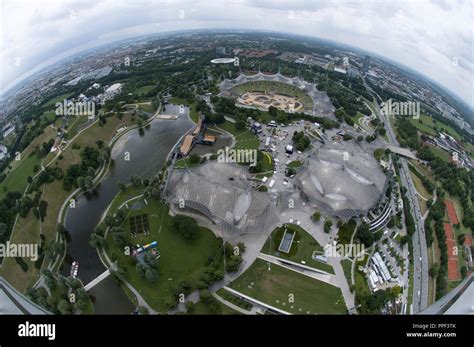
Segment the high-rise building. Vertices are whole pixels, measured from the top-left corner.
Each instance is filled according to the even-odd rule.
[[[369,55],[365,55],[364,58],[362,66],[362,71],[365,73],[367,73],[369,69],[370,63],[370,57]]]
[[[223,55],[227,54],[226,53],[226,48],[224,47],[217,47],[216,50],[216,54]]]

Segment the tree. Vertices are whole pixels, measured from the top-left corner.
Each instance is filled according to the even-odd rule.
[[[70,304],[67,300],[63,299],[61,300],[60,300],[57,307],[59,311],[62,315],[70,314],[71,312],[71,308]]]
[[[178,214],[173,219],[173,225],[176,230],[181,234],[183,238],[187,240],[191,240],[196,238],[198,234],[198,225],[196,221],[192,218],[184,215]]]
[[[7,225],[4,223],[0,222],[0,242],[4,241],[6,237],[7,231]]]
[[[207,305],[211,303],[213,298],[209,290],[205,289],[201,290],[200,291],[200,301],[205,304]]]
[[[148,315],[149,313],[148,309],[147,308],[143,306],[139,306],[137,312],[138,310],[138,314],[141,315]]]
[[[319,222],[321,217],[321,213],[319,211],[315,211],[312,216],[312,220],[316,222]]]
[[[369,224],[365,223],[363,223],[358,227],[356,236],[366,247],[370,247],[373,243],[375,241],[375,237],[373,233],[369,230]]]
[[[89,244],[94,248],[96,248],[103,247],[105,243],[104,237],[96,233],[92,233],[90,237],[90,239]]]
[[[235,129],[238,131],[244,130],[246,126],[246,123],[242,120],[240,119],[236,121],[235,125]]]
[[[330,219],[326,219],[324,223],[324,231],[325,233],[329,233],[331,229],[333,223],[332,222]]]
[[[145,277],[146,281],[150,283],[154,283],[158,280],[158,276],[157,271],[151,268],[148,268],[145,273]]]
[[[85,300],[81,299],[77,301],[76,306],[78,308],[82,311],[85,311],[87,308],[87,302]]]
[[[127,243],[127,237],[125,232],[114,232],[112,236],[114,241],[117,245],[119,248],[123,248]]]
[[[136,175],[132,175],[130,179],[131,179],[132,184],[136,187],[140,187],[142,183],[142,181],[140,177]]]
[[[190,313],[194,312],[195,308],[195,304],[193,302],[189,301],[185,303],[186,312],[189,313]]]
[[[467,274],[467,267],[464,265],[463,265],[460,270],[462,278],[465,278]]]
[[[121,182],[119,182],[118,185],[119,190],[122,192],[126,191],[127,188],[125,183]]]
[[[407,244],[410,239],[410,236],[406,235],[405,235],[401,237],[400,242],[402,246],[406,244]]]
[[[429,276],[432,278],[436,278],[437,274],[438,276],[439,268],[439,263],[435,263],[430,267],[429,272]]]
[[[200,156],[194,153],[195,154],[192,154],[189,158],[189,163],[192,164],[196,164],[200,162]]]
[[[288,117],[286,113],[281,112],[276,118],[277,122],[281,124],[284,124],[288,122]]]

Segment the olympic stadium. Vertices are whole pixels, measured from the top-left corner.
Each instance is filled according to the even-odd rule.
[[[264,232],[278,223],[278,218],[275,212],[275,203],[271,194],[255,191],[258,182],[249,179],[247,175],[247,168],[236,164],[211,161],[194,168],[182,170],[174,170],[172,175],[169,179],[165,198],[176,211],[191,212],[204,217],[222,231],[230,233],[247,233]]]
[[[236,105],[242,107],[251,107],[263,110],[267,110],[269,106],[275,106],[286,111],[290,109],[289,105],[292,104],[292,109],[296,112],[301,112],[306,114],[332,118],[335,119],[334,113],[335,109],[326,93],[318,90],[315,84],[303,80],[297,77],[290,78],[279,73],[275,74],[268,74],[260,72],[252,75],[247,75],[242,73],[236,78],[231,80],[227,79],[223,80],[219,85],[220,91],[220,96],[230,97],[236,99]],[[285,104],[285,97],[288,99]]]
[[[303,199],[315,205],[326,214],[345,219],[367,214],[369,210],[377,206],[385,192],[388,180],[375,158],[352,143],[339,143],[317,149],[305,162],[296,177],[296,185]]]

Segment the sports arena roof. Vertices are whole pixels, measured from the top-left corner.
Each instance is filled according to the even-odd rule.
[[[216,64],[222,64],[233,63],[237,60],[234,58],[216,58],[211,60],[211,63]]]
[[[5,280],[0,276],[0,314],[49,314],[49,312],[44,309],[31,301],[13,287]]]
[[[184,202],[184,210],[205,216],[222,230],[228,232],[263,232],[279,221],[273,207],[272,197],[268,194],[256,191],[247,177],[247,169],[237,164],[216,162],[212,161],[188,170],[174,170],[172,175],[169,179],[166,200],[179,208],[180,202]]]
[[[289,77],[285,76],[280,73],[274,74],[267,74],[259,71],[257,74],[250,75],[246,75],[242,73],[236,78],[231,80],[226,79],[220,83],[219,87],[223,96],[229,96],[231,89],[238,85],[254,81],[273,81],[292,85],[302,90],[308,94],[313,101],[313,108],[309,113],[313,115],[327,117],[335,118],[334,114],[335,108],[331,102],[326,92],[318,90],[315,84],[308,82],[297,77]]]
[[[305,163],[297,176],[297,184],[303,196],[329,214],[344,218],[348,218],[362,214],[366,215],[369,210],[376,206],[385,189],[387,178],[381,169],[379,164],[372,155],[364,152],[357,146],[353,144],[334,144],[317,149],[314,153]]]
[[[420,313],[421,314],[474,314],[474,274],[470,274],[454,289],[444,296]]]

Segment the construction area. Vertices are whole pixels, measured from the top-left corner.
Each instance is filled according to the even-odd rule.
[[[269,106],[274,106],[284,110],[289,111],[291,107],[295,107],[295,112],[299,112],[311,115],[315,115],[335,119],[334,113],[335,109],[326,92],[319,91],[314,83],[307,82],[297,77],[288,77],[279,73],[275,74],[270,74],[259,72],[252,75],[246,75],[242,73],[236,78],[231,80],[226,79],[219,84],[220,96],[235,98],[237,102],[236,106],[257,108],[263,110],[267,110]]]

